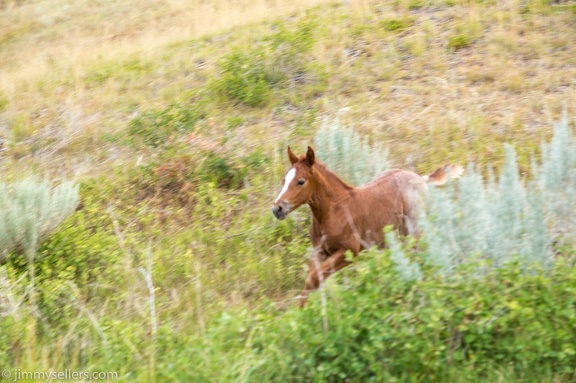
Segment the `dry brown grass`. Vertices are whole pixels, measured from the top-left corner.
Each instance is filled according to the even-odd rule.
[[[112,81],[90,84],[86,79],[104,63],[142,61],[155,63],[162,60],[164,48],[171,43],[185,42],[204,36],[228,31],[236,27],[289,14],[322,3],[327,0],[299,0],[288,2],[270,0],[162,1],[147,0],[143,1],[127,0],[108,2],[54,0],[50,1],[10,1],[1,3],[0,16],[0,109],[4,122],[0,124],[0,137],[14,142],[41,141],[40,154],[52,154],[80,140],[82,144],[75,149],[80,155],[71,159],[76,166],[89,167],[103,158],[86,158],[85,146],[90,146],[100,133],[123,128],[126,122],[125,105],[149,101],[150,97],[148,83],[137,80],[125,82]],[[30,145],[15,148],[12,153],[15,158],[29,158]],[[170,98],[169,85],[161,84],[163,95]],[[41,156],[45,172],[53,167],[46,163],[46,156]],[[46,148],[46,141],[37,138],[51,136],[50,148]],[[160,79],[159,82],[170,83],[172,79]],[[56,164],[61,160],[54,157]],[[172,94],[182,90],[174,89]]]
[[[425,9],[411,13],[417,22],[405,31],[385,34],[373,27],[367,29],[360,39],[348,39],[365,53],[365,59],[360,61],[345,58],[334,67],[334,56],[325,56],[325,63],[335,72],[334,93],[338,87],[351,95],[342,101],[351,108],[347,118],[357,129],[389,143],[392,156],[398,166],[410,166],[426,172],[443,159],[497,165],[502,161],[502,142],[510,142],[517,146],[525,163],[531,153],[537,152],[541,138],[549,134],[552,124],[559,119],[564,104],[572,117],[576,111],[576,50],[564,38],[575,30],[572,13],[552,14],[545,12],[521,13],[516,5],[490,7],[473,5]],[[448,40],[456,32],[470,38],[470,45],[456,51],[445,48]],[[355,80],[347,80],[352,72]],[[395,17],[403,17],[400,11]]]
[[[269,155],[289,140],[304,143],[314,132],[323,117],[333,117],[341,108],[350,108],[341,118],[372,138],[387,142],[396,165],[412,167],[424,172],[443,160],[499,164],[502,142],[512,142],[519,146],[521,161],[536,149],[542,136],[549,133],[552,122],[559,117],[563,104],[573,116],[576,108],[576,48],[570,39],[574,32],[574,16],[570,11],[554,12],[534,1],[528,13],[517,0],[493,5],[470,3],[449,6],[440,1],[423,8],[414,7],[415,1],[384,3],[359,0],[324,6],[305,16],[294,12],[326,1],[286,2],[256,0],[195,2],[171,1],[163,2],[126,0],[106,3],[58,1],[31,1],[8,6],[0,12],[0,118],[0,133],[14,142],[7,157],[11,166],[33,163],[47,171],[66,162],[74,172],[107,167],[132,156],[128,149],[102,142],[102,135],[122,130],[137,111],[165,105],[188,90],[202,87],[217,74],[219,58],[235,45],[249,45],[272,32],[269,24],[260,23],[285,14],[288,25],[306,16],[317,21],[316,42],[308,60],[323,67],[328,74],[327,87],[321,94],[308,97],[297,88],[262,110],[223,105],[215,106],[209,116],[211,123],[224,126],[228,117],[242,116],[244,133],[237,138],[255,146],[264,144]],[[408,20],[404,28],[391,31],[381,27],[384,19]],[[462,45],[452,50],[448,43],[453,36],[461,36]],[[210,34],[212,38],[196,39]]]
[[[228,30],[235,27],[273,18],[326,2],[322,0],[281,2],[269,0],[245,0],[237,1],[223,0],[190,2],[175,0],[161,2],[153,0],[138,1],[126,0],[107,2],[53,0],[25,2],[21,5],[7,5],[0,13],[1,42],[3,46],[0,56],[2,63],[2,76],[5,82],[4,87],[9,88],[12,83],[47,74],[54,65],[72,71],[102,57],[111,58],[130,56],[135,53],[146,54],[169,42],[183,41]]]

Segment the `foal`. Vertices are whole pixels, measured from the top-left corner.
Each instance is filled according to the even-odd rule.
[[[417,221],[419,212],[423,205],[427,182],[440,185],[446,182],[447,173],[453,178],[459,177],[463,170],[458,166],[447,165],[437,169],[432,174],[422,177],[410,171],[395,169],[383,172],[372,181],[361,187],[352,187],[321,163],[316,161],[313,149],[309,146],[306,154],[297,157],[288,146],[288,157],[293,167],[287,172],[283,182],[283,187],[272,207],[272,211],[277,219],[282,220],[292,211],[306,203],[310,206],[313,216],[310,237],[314,251],[309,263],[309,269],[300,301],[300,307],[305,305],[309,291],[316,290],[322,281],[335,272],[350,264],[346,259],[345,253],[349,250],[356,256],[359,252],[372,246],[384,246],[384,227],[390,225],[402,235],[418,235]]]

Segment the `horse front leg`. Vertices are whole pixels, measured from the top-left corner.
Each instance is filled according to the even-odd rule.
[[[309,291],[317,289],[319,284],[314,278],[313,275],[316,275],[321,268],[322,263],[327,259],[329,255],[321,248],[315,248],[313,253],[309,260],[309,264],[308,273],[302,292],[299,297],[300,299],[299,303],[299,307],[302,308],[306,304]]]
[[[332,274],[350,264],[352,262],[347,261],[345,255],[346,249],[340,249],[330,255],[322,257],[316,256],[316,252],[312,257],[310,261],[310,265],[308,275],[306,279],[304,288],[301,294],[299,305],[301,307],[305,306],[309,292],[316,290],[324,281],[327,278]]]

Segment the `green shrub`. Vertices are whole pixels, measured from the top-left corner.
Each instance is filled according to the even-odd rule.
[[[399,19],[385,19],[380,21],[379,23],[382,28],[387,31],[396,31],[405,29],[411,26],[414,22],[414,20],[410,18],[403,18]]]
[[[27,178],[9,184],[0,182],[0,262],[4,261],[7,254],[12,251],[23,251],[29,255],[33,255],[44,238],[50,233],[66,218],[74,212],[79,202],[78,187],[71,182],[64,182],[54,187],[48,182],[31,178]]]
[[[471,375],[480,378],[499,368],[511,368],[520,373],[526,369],[534,373],[572,374],[576,356],[573,345],[576,335],[571,329],[576,320],[576,300],[570,293],[574,290],[576,275],[571,266],[560,264],[548,274],[535,270],[530,274],[522,274],[518,265],[512,264],[491,272],[483,278],[469,278],[474,268],[460,267],[457,272],[458,277],[452,279],[426,274],[425,279],[415,283],[403,282],[393,270],[388,256],[371,253],[366,255],[367,262],[349,280],[349,285],[335,286],[332,298],[328,301],[325,321],[317,315],[321,305],[319,297],[300,322],[298,341],[306,342],[307,346],[298,346],[285,333],[266,341],[280,348],[283,355],[289,355],[290,360],[275,361],[286,368],[285,372],[278,368],[280,374],[296,373],[300,381],[311,380],[336,381],[346,379],[357,381],[390,381],[411,378],[426,381],[453,381],[451,374]],[[262,356],[274,348],[264,346]],[[272,332],[281,330],[278,326]]]
[[[92,195],[93,187],[90,182],[77,186],[68,185],[77,201],[79,190],[82,196],[83,207],[52,231],[43,236],[34,253],[34,308],[30,308],[28,299],[19,296],[27,296],[21,290],[27,291],[29,287],[26,276],[30,270],[31,266],[25,257],[12,257],[0,271],[0,280],[3,272],[7,274],[11,288],[0,292],[0,306],[7,296],[9,301],[19,301],[20,305],[10,314],[18,318],[29,315],[28,310],[35,310],[42,320],[37,325],[39,331],[46,332],[37,336],[52,336],[72,326],[79,313],[79,302],[104,300],[109,298],[106,292],[122,269],[115,267],[121,259],[121,251],[110,215],[96,206],[95,197],[107,204],[113,203],[113,198],[107,193],[98,196]],[[99,191],[105,191],[106,182],[99,180]],[[58,218],[54,216],[53,226],[58,222]],[[37,190],[42,190],[45,185],[40,185]],[[0,307],[0,317],[4,315]]]
[[[96,216],[92,206],[88,206],[73,217],[70,222],[48,238],[38,250],[35,265],[35,285],[38,293],[37,302],[41,309],[44,320],[50,322],[50,331],[66,328],[72,324],[79,311],[78,300],[98,300],[104,298],[103,293],[97,286],[107,284],[119,277],[120,270],[117,266],[122,259],[118,244],[118,240],[113,231],[109,216]],[[91,228],[95,221],[99,223],[99,227]]]
[[[244,180],[251,171],[261,171],[264,165],[269,163],[268,157],[258,150],[247,155],[236,158],[212,152],[207,152],[195,168],[194,172],[194,176],[197,181],[203,183],[209,182],[219,187],[235,188],[241,186]]]
[[[253,107],[261,107],[268,102],[274,89],[310,82],[319,77],[319,69],[307,64],[306,55],[313,45],[315,24],[305,19],[293,29],[287,28],[284,22],[274,26],[275,32],[266,40],[266,44],[250,47],[244,46],[235,48],[220,61],[220,75],[215,79],[209,85],[216,93],[233,102]]]
[[[471,37],[467,35],[463,34],[456,34],[458,35],[451,36],[448,40],[447,45],[448,49],[454,51],[465,48],[471,45],[473,41]]]
[[[408,7],[409,10],[418,10],[422,8],[426,5],[426,2],[422,0],[409,0]]]
[[[208,325],[206,332],[186,342],[186,346],[170,351],[160,363],[183,380],[207,381],[328,382],[350,381],[355,382],[425,382],[448,381],[455,382],[500,381],[503,374],[509,376],[505,381],[572,381],[576,359],[576,333],[572,330],[576,324],[576,274],[570,265],[559,264],[546,274],[536,270],[530,274],[521,273],[518,265],[511,264],[499,269],[494,269],[482,278],[469,277],[474,271],[466,266],[460,267],[456,278],[446,279],[429,268],[424,270],[424,278],[417,282],[408,282],[399,277],[388,254],[384,252],[371,251],[362,255],[355,268],[347,268],[338,277],[329,281],[325,291],[312,294],[308,307],[303,310],[292,309],[284,313],[275,313],[264,308],[257,313],[243,311],[223,313]],[[184,365],[194,364],[195,369],[185,372]]]
[[[227,189],[238,189],[243,187],[247,178],[254,174],[261,173],[270,160],[260,149],[244,154],[239,154],[240,150],[235,147],[225,148],[221,141],[210,141],[205,147],[201,143],[191,146],[187,144],[175,145],[160,152],[146,163],[132,170],[126,182],[137,192],[137,199],[143,199],[160,194],[162,203],[172,203],[177,201],[182,204],[187,204],[195,199],[195,192],[199,185],[209,183],[218,188]]]
[[[213,86],[219,94],[235,102],[241,103],[253,107],[263,106],[268,100],[271,90],[271,77],[265,62],[265,54],[262,48],[236,48],[222,59],[220,63],[221,72],[219,77],[214,81]]]
[[[176,136],[193,131],[197,122],[205,117],[205,101],[202,99],[193,99],[192,101],[184,102],[175,102],[160,110],[150,110],[144,111],[141,115],[136,117],[129,122],[127,132],[130,140],[135,143],[142,144],[151,147],[161,147],[166,146],[172,143]]]
[[[228,159],[215,153],[208,153],[199,167],[198,165],[196,172],[200,182],[211,182],[218,186],[230,185],[237,185],[241,180],[245,173],[239,169],[235,169]]]
[[[305,55],[310,51],[314,43],[314,32],[316,28],[316,24],[310,20],[304,19],[297,24],[296,28],[292,29],[287,28],[285,23],[280,23],[275,25],[276,31],[270,38],[272,52],[269,66],[273,82],[277,84],[284,82],[304,82],[304,78],[310,70],[306,63],[306,59]]]

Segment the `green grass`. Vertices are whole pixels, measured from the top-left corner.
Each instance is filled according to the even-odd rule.
[[[574,379],[571,331],[574,285],[571,265],[544,276],[519,277],[511,269],[483,284],[469,278],[444,283],[425,270],[426,280],[410,287],[397,279],[385,254],[367,257],[328,285],[325,308],[320,294],[313,294],[311,306],[302,312],[294,309],[307,266],[309,213],[305,207],[280,223],[268,211],[287,166],[285,146],[301,149],[312,142],[324,119],[338,117],[343,126],[352,126],[370,145],[387,147],[389,165],[428,173],[444,162],[472,163],[500,168],[504,161],[503,142],[514,143],[523,176],[565,104],[571,117],[576,103],[576,48],[569,38],[573,30],[574,12],[550,7],[537,1],[505,7],[487,2],[432,1],[329,3],[308,9],[310,2],[294,2],[289,10],[267,2],[211,3],[213,8],[189,9],[174,2],[133,4],[128,1],[104,5],[79,3],[66,9],[60,2],[14,2],[0,10],[0,62],[10,63],[0,68],[0,166],[4,182],[29,174],[79,180],[83,206],[41,245],[36,270],[37,300],[29,301],[27,264],[14,258],[0,268],[0,362],[9,368],[118,371],[121,381],[336,381],[567,382]],[[471,340],[464,360],[455,330],[467,320],[481,335]],[[500,315],[507,320],[500,328],[487,328],[482,316]],[[529,321],[528,309],[544,313],[541,321]],[[474,312],[467,318],[460,309],[468,305]],[[561,249],[568,259],[573,249]]]
[[[460,34],[450,37],[447,44],[448,48],[452,50],[456,50],[468,47],[472,43],[471,38],[465,35]]]
[[[404,18],[402,19],[385,19],[380,21],[380,25],[387,31],[397,31],[405,29],[411,25],[415,21],[412,19],[408,18]]]

